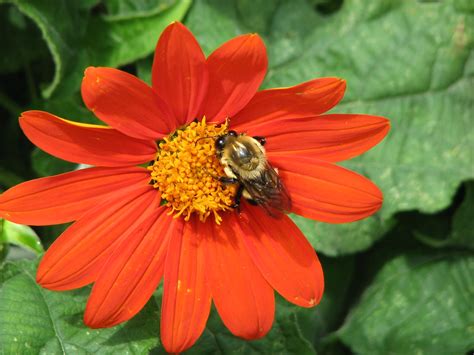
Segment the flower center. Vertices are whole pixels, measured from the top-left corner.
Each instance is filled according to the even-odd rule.
[[[209,215],[213,214],[218,225],[222,219],[218,212],[231,210],[236,190],[235,186],[225,186],[217,179],[225,175],[223,168],[216,156],[215,145],[215,137],[226,134],[228,127],[227,123],[221,125],[207,124],[205,117],[199,122],[194,122],[166,137],[159,144],[159,148],[155,161],[148,168],[151,172],[152,186],[160,191],[162,199],[166,206],[171,208],[170,214],[175,213],[175,217],[184,216],[185,220],[189,220],[192,213],[197,213],[201,221],[205,221]]]

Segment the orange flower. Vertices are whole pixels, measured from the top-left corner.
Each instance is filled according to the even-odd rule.
[[[130,319],[146,304],[163,277],[164,281],[161,321],[161,341],[168,352],[180,352],[192,346],[204,329],[213,301],[224,323],[232,333],[245,339],[261,338],[270,330],[274,316],[274,289],[290,302],[303,307],[318,305],[323,292],[323,272],[314,250],[288,216],[273,219],[260,207],[243,202],[240,214],[231,208],[234,190],[224,187],[215,178],[225,173],[215,153],[214,140],[199,139],[227,133],[228,128],[251,135],[265,136],[268,161],[276,168],[291,197],[293,212],[305,217],[332,223],[352,222],[371,215],[380,208],[383,198],[379,189],[367,179],[332,163],[359,155],[377,144],[389,131],[389,122],[382,117],[352,114],[323,114],[341,101],[346,82],[336,78],[317,79],[292,87],[258,91],[267,70],[266,50],[260,37],[254,34],[239,36],[225,43],[206,59],[198,43],[188,29],[179,23],[172,23],[161,35],[155,51],[152,88],[132,75],[115,69],[88,67],[82,85],[82,93],[86,106],[109,127],[72,122],[42,111],[27,111],[20,118],[21,128],[28,138],[41,149],[64,160],[96,166],[55,176],[33,180],[11,188],[0,196],[0,217],[22,224],[43,225],[75,221],[51,246],[40,263],[36,282],[50,290],[70,290],[94,283],[84,316],[85,324],[93,328],[110,327]],[[153,161],[148,168],[138,166]]]

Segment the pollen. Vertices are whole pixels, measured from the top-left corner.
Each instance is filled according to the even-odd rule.
[[[170,208],[170,213],[177,217],[182,216],[187,222],[195,212],[203,223],[211,214],[214,218],[216,223],[220,224],[222,218],[220,214],[225,211],[231,210],[237,187],[230,185],[224,185],[217,179],[225,175],[223,167],[216,156],[215,143],[216,137],[226,134],[228,129],[227,122],[221,125],[207,124],[205,117],[199,122],[194,122],[166,137],[158,145],[159,149],[153,164],[148,167],[151,173],[151,184],[160,191],[163,204]]]

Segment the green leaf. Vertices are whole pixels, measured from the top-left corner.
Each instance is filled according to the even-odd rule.
[[[9,247],[8,244],[1,242],[0,243],[0,266],[4,260],[5,260],[7,256],[9,251]]]
[[[35,228],[40,236],[45,249],[46,251],[54,241],[74,222],[70,222],[72,223],[59,224],[47,226],[39,226]]]
[[[0,231],[0,240],[4,240],[2,242],[16,245],[37,254],[41,254],[44,250],[42,246],[41,242],[38,236],[32,228],[28,226],[24,225],[17,224],[9,221],[0,219],[0,223],[3,227]]]
[[[410,227],[414,238],[423,243],[431,247],[437,248],[454,247],[465,247],[470,249],[474,249],[474,222],[472,218],[472,213],[474,206],[474,180],[464,184],[460,191],[456,196],[452,205],[448,208],[438,213],[434,214],[408,213],[400,215],[398,219],[400,223]]]
[[[472,310],[472,300],[474,296],[474,256],[459,253],[439,254],[416,252],[411,252],[394,257],[387,261],[377,273],[372,283],[364,292],[359,303],[355,306],[338,334],[344,343],[351,348],[354,353],[371,354],[462,354],[474,348],[474,314]]]
[[[14,173],[0,167],[0,191],[3,186],[6,189],[14,185],[18,184],[22,182],[22,178],[21,178]]]
[[[356,222],[349,224],[340,224],[335,226],[317,222],[297,215],[291,215],[291,217],[316,249],[317,251],[329,256],[335,256],[358,252],[359,251],[365,249],[373,243],[375,238],[382,236],[390,230],[395,223],[395,219],[391,218],[383,221],[379,216],[368,218],[362,221]]]
[[[54,3],[54,6],[49,2],[38,0],[2,0],[1,2],[12,4],[25,16],[31,19],[36,25],[39,28],[49,50],[55,66],[54,73],[52,80],[44,89],[43,93],[45,97],[49,97],[57,87],[62,79],[71,69],[75,56],[74,48],[78,43],[78,37],[83,35],[87,16],[80,13],[77,4],[79,2],[61,0]]]
[[[49,112],[54,112],[54,114],[64,118],[78,122],[97,124],[105,125],[104,123],[97,118],[95,116],[85,105],[79,92],[74,94],[66,97],[62,97],[46,100],[39,100],[32,103],[35,109],[43,110]]]
[[[174,4],[175,0],[105,0],[104,3],[108,12],[106,16],[107,19],[126,19],[140,17],[148,17],[151,15],[157,14]]]
[[[474,220],[472,215],[474,208],[474,181],[471,181],[466,184],[466,192],[465,197],[460,207],[455,212],[452,223],[452,228],[448,244],[452,246],[465,246],[474,249]]]
[[[8,252],[8,245],[4,239],[3,234],[3,224],[4,223],[0,223],[0,266],[5,259],[6,259]]]
[[[85,304],[90,289],[86,288],[70,292],[54,292],[43,289],[35,283],[35,263],[24,261],[20,262],[7,262],[0,269],[0,349],[7,354],[91,354],[99,352],[103,354],[120,354],[124,353],[147,354],[149,350],[158,344],[158,328],[159,320],[158,309],[154,301],[149,302],[142,312],[129,322],[112,328],[96,330],[85,327],[82,320]]]
[[[141,15],[109,16],[98,14],[89,10],[94,3],[84,5],[77,1],[57,0],[53,6],[50,2],[38,0],[0,0],[0,2],[13,4],[23,14],[33,20],[40,30],[52,57],[55,69],[52,81],[43,89],[43,96],[48,98],[55,92],[64,97],[76,92],[79,88],[84,69],[89,65],[116,67],[127,64],[144,57],[153,51],[156,43],[152,38],[158,38],[159,33],[173,20],[180,20],[184,15],[191,4],[191,0],[180,0],[161,2],[153,10]]]
[[[10,5],[0,5],[0,33],[2,33],[2,56],[0,56],[0,72],[2,74],[16,71],[20,69],[25,65],[35,60],[48,54],[47,49],[41,38],[41,33],[32,21],[26,17],[14,7]],[[23,43],[28,43],[28,45],[18,45]]]
[[[341,255],[366,249],[392,227],[394,214],[401,211],[418,210],[425,213],[434,213],[447,207],[461,182],[474,176],[471,153],[474,149],[474,126],[472,122],[472,92],[474,88],[474,14],[463,1],[423,2],[390,0],[378,1],[360,0],[346,1],[340,10],[328,16],[318,12],[305,1],[286,1],[278,2],[254,1],[221,2],[216,0],[205,0],[196,3],[191,10],[186,22],[208,53],[226,40],[240,33],[258,31],[262,34],[268,49],[270,64],[264,87],[281,87],[323,76],[340,76],[348,81],[348,89],[344,100],[333,112],[364,113],[389,117],[392,123],[391,133],[378,147],[344,165],[367,176],[380,186],[385,196],[384,206],[378,214],[367,220],[346,225],[331,225],[296,219],[316,249],[329,255]],[[255,19],[247,13],[272,12],[271,21]]]
[[[474,208],[474,182],[466,182],[466,193],[461,205],[451,214],[442,213],[435,218],[429,223],[423,220],[418,223],[414,223],[415,237],[421,241],[433,247],[467,247],[474,250],[474,222],[472,216],[472,212]]]
[[[58,174],[63,173],[74,170],[78,167],[78,164],[73,163],[61,160],[52,156],[37,148],[35,148],[32,153],[31,158],[32,167],[35,172],[40,176],[49,176]]]
[[[148,57],[141,60],[137,61],[136,65],[137,71],[137,76],[142,80],[148,84],[151,85],[152,79],[152,71],[151,71],[153,60],[153,56]]]

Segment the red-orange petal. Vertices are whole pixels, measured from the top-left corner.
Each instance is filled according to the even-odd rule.
[[[249,255],[243,241],[244,233],[239,226],[238,218],[236,213],[226,213],[220,226],[215,225],[213,221],[206,223],[209,227],[206,233],[206,249],[207,273],[210,284],[213,301],[223,322],[230,331],[235,335],[249,340],[263,337],[271,328],[273,323],[275,306],[273,289],[263,277]]]
[[[85,72],[81,88],[83,100],[88,108],[100,119],[112,127],[129,136],[147,140],[151,139],[156,140],[169,133],[176,125],[175,119],[164,101],[145,83],[133,75],[117,69],[102,67],[88,67]]]
[[[383,201],[383,195],[377,186],[368,179],[356,173],[342,167],[307,156],[279,155],[272,157],[272,164],[279,169],[279,174],[289,192],[292,202],[292,212],[296,213],[305,217],[329,223],[339,223],[352,222],[370,216],[380,209]]]
[[[336,105],[342,98],[345,92],[346,84],[342,79],[328,77],[330,78],[321,78],[309,81],[292,87],[271,89],[258,92],[242,111],[232,118],[231,122],[233,129],[240,131],[250,130],[255,125],[262,123],[272,124],[272,122],[278,119],[291,119],[314,116],[324,113]]]
[[[22,183],[11,188],[0,195],[0,217],[19,224],[40,225],[60,224],[76,220],[110,195],[130,186],[136,184],[146,185],[151,177],[146,169],[134,167],[126,168],[92,168],[84,169],[53,176],[33,180]]]
[[[95,281],[104,263],[118,244],[125,236],[127,231],[135,229],[143,219],[159,207],[159,196],[151,186],[133,186],[98,205],[72,225],[52,244],[41,261],[37,273],[37,281],[41,286],[53,290],[68,290],[81,287]]]
[[[240,225],[243,231],[242,235],[248,251],[254,262],[270,285],[286,299],[290,302],[303,307],[313,307],[320,302],[324,288],[324,279],[321,265],[314,250],[297,227],[288,216],[284,215],[278,219],[268,216],[262,208],[245,204],[240,221]]]
[[[171,238],[166,258],[164,274],[164,291],[162,303],[161,324],[161,340],[166,351],[170,353],[179,353],[192,346],[202,333],[209,315],[211,302],[211,293],[206,278],[204,245],[201,229],[203,224],[194,215],[188,222],[184,223],[184,229],[182,233],[176,232]]]
[[[324,161],[336,162],[352,158],[365,152],[380,142],[386,135],[390,128],[390,122],[385,118],[377,116],[351,114],[330,114],[321,116],[292,119],[279,119],[252,127],[248,133],[252,135],[258,135],[265,136],[267,142],[265,146],[269,158],[280,154],[289,155],[299,155],[310,156]]]
[[[208,81],[208,75],[205,56],[192,33],[182,24],[178,22],[174,22],[164,30],[157,44],[154,59],[152,70],[152,76],[153,88],[156,90],[160,97],[164,99],[172,110],[177,123],[176,127],[190,122],[198,116],[202,101],[204,100],[206,94]]]
[[[61,159],[77,163],[109,167],[138,165],[154,159],[156,152],[156,143],[152,140],[146,141],[133,138],[123,134],[117,130],[107,127],[69,121],[43,111],[28,111],[22,113],[19,123],[23,131],[32,143],[48,153]]]
[[[110,327],[128,320],[138,313],[145,305],[157,287],[163,275],[164,263],[170,236],[175,233],[179,233],[183,223],[183,219],[174,219],[167,214],[168,208],[161,207],[135,228],[128,231],[121,239],[120,243],[110,256],[106,266],[95,282],[87,304],[84,316],[84,323],[88,326],[94,328]]]
[[[254,96],[263,80],[267,70],[268,61],[265,46],[259,35],[254,34],[239,36],[225,43],[217,49],[208,57],[207,61],[209,73],[209,84],[206,102],[203,113],[211,122],[220,122],[228,117],[232,117],[244,107]]]

